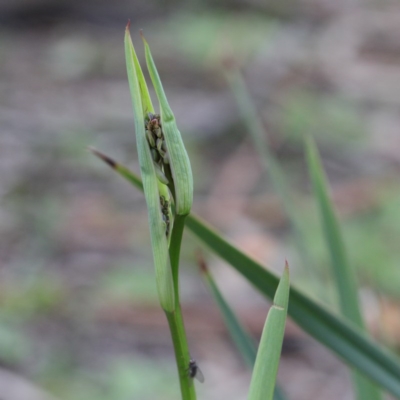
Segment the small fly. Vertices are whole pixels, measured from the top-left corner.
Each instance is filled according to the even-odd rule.
[[[203,383],[205,379],[204,380],[204,376],[202,372],[194,359],[190,359],[188,369],[188,373],[191,379],[195,378],[201,383]]]

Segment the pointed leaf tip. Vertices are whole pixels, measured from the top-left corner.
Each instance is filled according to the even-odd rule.
[[[143,33],[143,29],[140,29],[140,35],[145,45],[147,45],[147,42],[145,38]]]
[[[88,151],[92,152],[95,155],[101,159],[112,168],[115,169],[117,165],[117,164],[114,160],[102,153],[96,149],[92,147],[88,147]]]
[[[273,304],[268,314],[264,327],[253,371],[248,400],[272,400],[274,397],[274,391],[284,335],[290,286],[288,273],[287,262],[284,271],[275,293]]]
[[[208,268],[205,260],[201,252],[202,251],[198,251],[197,254],[197,260],[200,271],[203,274],[207,274],[208,272]]]
[[[126,26],[126,31],[129,31],[130,30],[130,26],[131,22],[129,18]]]
[[[289,272],[290,270],[288,261],[286,260],[288,259],[285,259],[285,263],[284,272],[290,273]]]
[[[274,299],[273,301],[274,305],[281,307],[287,310],[290,288],[289,267],[287,261],[286,261],[284,270],[281,278],[275,293]]]

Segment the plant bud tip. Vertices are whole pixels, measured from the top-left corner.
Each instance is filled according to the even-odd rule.
[[[129,30],[130,28],[130,26],[131,22],[129,18],[128,21],[128,22],[126,26],[126,30]]]

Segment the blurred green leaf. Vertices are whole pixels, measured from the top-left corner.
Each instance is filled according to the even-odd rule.
[[[338,222],[334,212],[333,205],[329,197],[326,179],[316,146],[313,140],[309,137],[306,143],[306,147],[307,159],[314,189],[314,193],[318,203],[327,246],[330,251],[332,271],[335,277],[336,283],[336,287],[339,297],[342,315],[347,318],[355,324],[362,330],[366,330],[361,311],[358,298],[358,290],[355,273],[348,261],[344,243],[340,230]],[[357,372],[353,374],[354,385],[357,391],[359,400],[371,400],[380,399],[380,393],[375,385]]]
[[[305,231],[303,222],[295,202],[295,195],[290,187],[285,173],[270,148],[262,121],[251,99],[244,81],[239,72],[233,68],[226,70],[225,75],[236,100],[242,118],[253,142],[254,148],[258,154],[265,171],[270,178],[274,188],[279,196],[286,214],[287,214],[293,229],[295,244],[302,260],[302,264],[308,273],[309,280],[316,280],[316,275],[314,265],[305,238]],[[313,287],[322,288],[318,281]],[[321,297],[325,293],[321,290]]]
[[[253,368],[257,353],[255,344],[253,340],[241,324],[232,310],[223,297],[214,281],[210,272],[203,269],[203,276],[208,287],[215,301],[219,308],[225,323],[232,338],[232,339],[248,367]]]

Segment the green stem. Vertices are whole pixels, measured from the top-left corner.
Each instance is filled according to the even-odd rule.
[[[189,375],[188,366],[189,368],[190,355],[187,340],[180,303],[179,288],[179,264],[181,243],[184,229],[185,216],[176,215],[174,222],[169,251],[174,287],[176,308],[173,313],[165,312],[169,325],[174,348],[180,383],[182,398],[184,400],[196,400],[196,395],[193,380]]]
[[[171,313],[166,312],[166,314],[169,325],[174,348],[181,390],[182,400],[196,400],[196,394],[193,380],[189,375],[189,370],[188,370],[190,358],[188,346],[183,321],[180,305],[177,305],[176,310]]]
[[[173,278],[175,295],[177,300],[177,304],[179,305],[179,264],[181,244],[185,223],[186,216],[176,215],[174,220],[169,251],[170,260]]]

